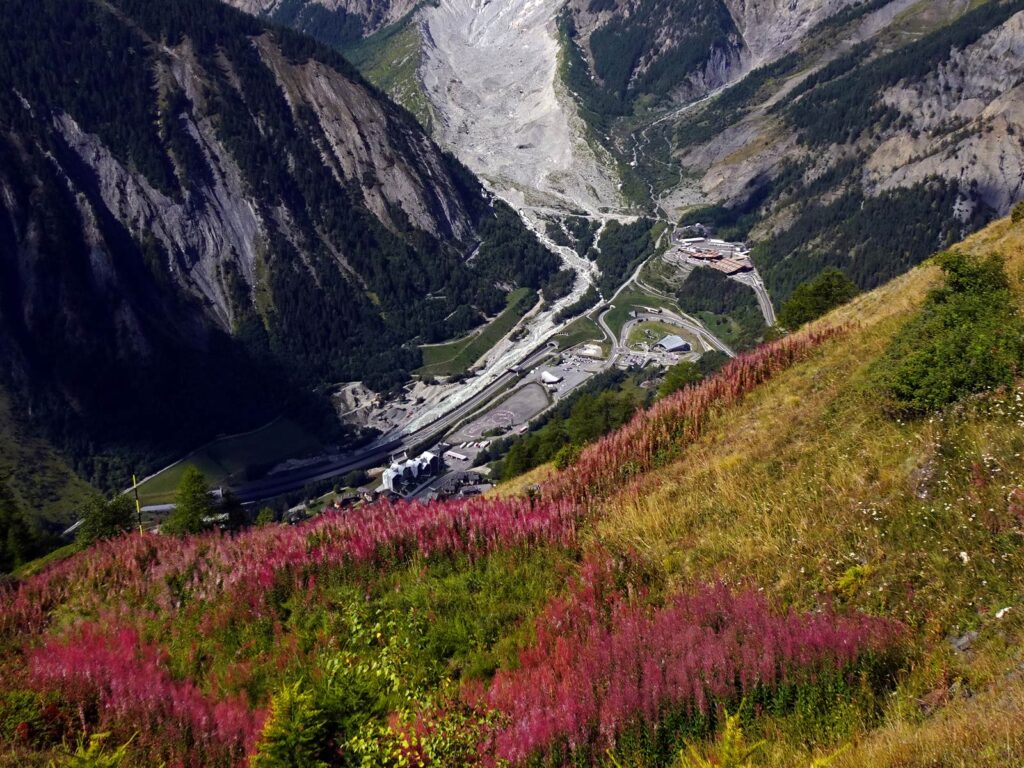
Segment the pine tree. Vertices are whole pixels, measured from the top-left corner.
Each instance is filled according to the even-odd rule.
[[[4,483],[0,482],[0,572],[9,572],[30,559],[34,555],[37,543],[31,527],[25,519],[14,498]]]
[[[175,508],[160,529],[164,532],[179,535],[201,532],[206,526],[205,520],[213,511],[210,495],[210,490],[204,475],[196,467],[189,465],[185,469],[178,486],[175,498]]]
[[[239,530],[245,527],[249,521],[248,516],[241,502],[230,490],[225,490],[220,507],[220,514],[227,514],[227,527],[231,530]]]
[[[328,764],[322,758],[327,738],[326,721],[315,704],[311,693],[304,690],[300,682],[282,688],[272,701],[271,712],[264,727],[258,749],[251,761],[251,768],[327,768]]]

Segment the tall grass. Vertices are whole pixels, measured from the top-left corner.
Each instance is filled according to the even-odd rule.
[[[758,386],[805,357],[823,343],[845,333],[843,328],[824,328],[806,332],[764,345],[732,360],[713,376],[663,399],[650,408],[639,412],[628,424],[584,449],[579,458],[570,468],[554,476],[542,486],[543,496],[553,499],[568,499],[581,504],[608,496],[622,487],[624,482],[670,460],[679,454],[682,447],[698,438],[713,414],[738,402]]]

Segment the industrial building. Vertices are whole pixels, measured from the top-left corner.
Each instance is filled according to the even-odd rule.
[[[668,352],[689,352],[692,346],[684,339],[677,335],[667,335],[655,344],[655,347]]]
[[[743,243],[730,243],[719,239],[699,237],[691,237],[677,240],[678,247],[681,252],[691,263],[708,266],[731,276],[744,272],[751,271],[753,267],[749,258],[749,251]]]
[[[385,490],[395,493],[400,493],[401,489],[437,475],[441,470],[443,466],[441,459],[434,453],[427,451],[414,459],[404,458],[393,462],[384,472],[382,476],[382,485]]]

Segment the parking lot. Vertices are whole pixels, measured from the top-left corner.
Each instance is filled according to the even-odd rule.
[[[505,432],[525,423],[545,409],[551,401],[544,388],[539,383],[531,382],[522,386],[505,399],[479,417],[450,435],[446,440],[455,445],[470,441],[478,441],[490,431],[499,430]]]

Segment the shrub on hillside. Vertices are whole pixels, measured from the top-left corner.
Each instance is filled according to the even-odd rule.
[[[884,395],[890,412],[908,415],[919,415],[936,410],[968,395],[1012,384],[1024,358],[1024,326],[1018,313],[1001,257],[994,255],[981,259],[954,252],[941,255],[935,260],[945,273],[945,283],[929,293],[921,310],[897,333],[883,357],[874,365],[873,376],[877,386]]]
[[[697,364],[691,361],[684,360],[669,368],[658,388],[658,397],[665,397],[690,385],[696,384],[702,380],[703,375]]]
[[[213,513],[213,506],[210,497],[210,489],[202,472],[192,465],[188,465],[184,471],[175,494],[175,507],[161,528],[163,532],[177,535],[200,533],[206,526],[206,518]]]
[[[327,768],[328,764],[324,759],[324,745],[328,742],[325,718],[316,706],[311,693],[302,689],[301,682],[283,687],[272,701],[270,714],[265,724],[257,750],[250,762],[252,768],[279,768],[284,765],[296,768]]]
[[[827,268],[814,278],[798,286],[788,300],[783,304],[778,317],[779,323],[785,328],[794,329],[823,315],[830,310],[852,299],[859,292],[856,284],[842,271],[836,268]]]
[[[1024,221],[1024,201],[1020,201],[1012,208],[1011,218],[1013,223],[1019,223]]]
[[[120,495],[108,500],[95,493],[86,503],[83,512],[83,521],[78,531],[77,538],[79,543],[87,545],[99,540],[114,537],[130,531],[133,526],[135,511],[130,499],[126,496]]]

